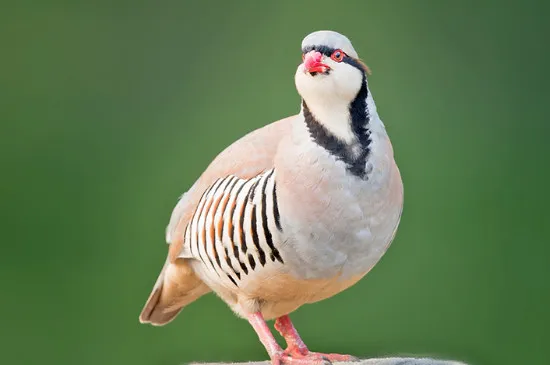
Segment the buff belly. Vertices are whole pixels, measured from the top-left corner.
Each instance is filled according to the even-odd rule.
[[[260,311],[266,319],[272,319],[292,312],[305,304],[317,302],[331,297],[357,283],[367,272],[347,278],[343,278],[339,275],[325,279],[300,279],[288,273],[283,264],[269,264],[238,282],[239,286],[224,284],[212,277],[210,272],[197,260],[192,266],[200,278],[223,300],[228,304],[237,315],[244,318],[249,314]]]

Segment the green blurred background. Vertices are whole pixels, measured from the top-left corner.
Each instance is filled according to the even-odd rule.
[[[548,77],[550,4],[544,1],[370,1],[230,2],[229,1],[20,1],[3,4],[0,13],[0,179],[2,252],[0,256],[1,312],[0,364],[94,364],[170,365],[198,361],[235,361],[267,358],[253,330],[212,294],[186,308],[173,324],[159,328],[138,324],[138,316],[165,258],[164,230],[177,197],[188,188],[217,153],[245,133],[300,110],[292,76],[300,60],[300,41],[311,31],[330,28],[348,35],[373,72],[369,84],[394,145],[405,184],[405,209],[395,242],[378,266],[359,284],[331,299],[301,308],[293,317],[306,342],[314,350],[352,353],[364,357],[391,355],[426,355],[464,360],[476,364],[550,364],[550,258]]]

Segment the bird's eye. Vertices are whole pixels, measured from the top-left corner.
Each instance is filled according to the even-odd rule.
[[[337,62],[342,62],[344,58],[345,54],[343,51],[338,49],[339,50],[335,50],[331,55],[331,59]]]

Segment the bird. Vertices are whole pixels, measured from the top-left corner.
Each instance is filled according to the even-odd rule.
[[[348,37],[333,30],[319,30],[306,35],[301,44],[301,60],[294,73],[294,85],[300,97],[299,112],[253,130],[223,149],[175,204],[166,229],[168,252],[165,262],[139,317],[140,322],[160,326],[170,323],[184,307],[212,291],[239,317],[248,321],[264,346],[273,365],[313,365],[358,359],[351,355],[309,351],[288,315],[304,305],[327,299],[349,288],[361,279],[378,263],[394,239],[401,219],[404,197],[403,182],[386,128],[379,115],[367,81],[371,71],[360,58]],[[274,321],[274,327],[283,336],[287,346],[283,350],[274,337],[266,321]]]

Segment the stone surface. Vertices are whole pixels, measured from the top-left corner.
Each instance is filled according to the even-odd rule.
[[[354,362],[345,362],[333,363],[338,365],[469,365],[463,362],[430,358],[390,357],[385,358],[364,359]],[[270,361],[250,361],[252,362],[228,363],[202,363],[196,362],[184,365],[270,365]]]

